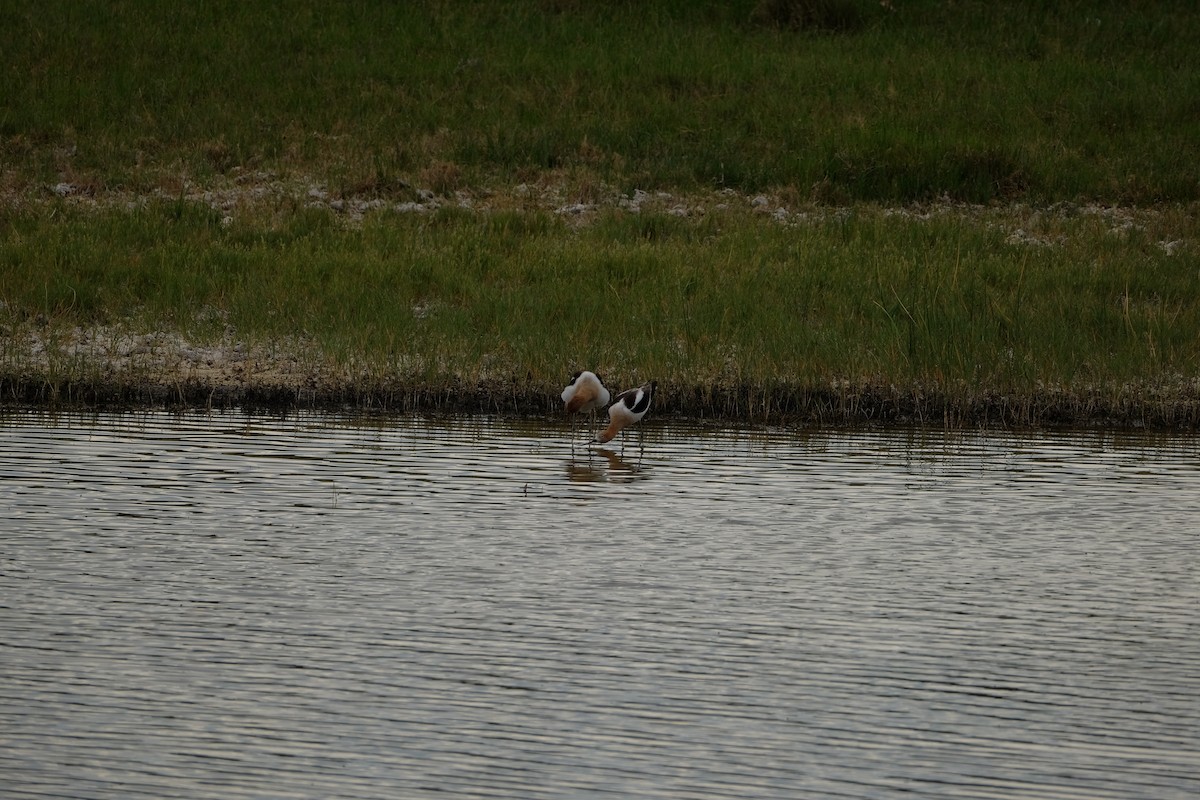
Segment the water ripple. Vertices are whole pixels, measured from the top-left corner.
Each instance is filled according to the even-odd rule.
[[[571,444],[560,422],[355,416],[144,413],[94,416],[12,412],[0,418],[0,656],[0,781],[11,798],[777,797],[1188,798],[1200,795],[1200,551],[1196,547],[1200,449],[1194,437],[859,431],[732,430],[652,423],[604,451]]]

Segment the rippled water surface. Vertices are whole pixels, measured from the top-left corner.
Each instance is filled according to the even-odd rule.
[[[620,451],[573,450],[558,423],[370,417],[131,414],[79,416],[11,412],[0,417],[0,789],[5,798],[1112,798],[1200,797],[1200,451],[1195,437],[720,430],[647,423]]]

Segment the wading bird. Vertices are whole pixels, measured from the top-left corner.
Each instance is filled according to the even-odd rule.
[[[621,430],[634,424],[644,417],[649,408],[656,385],[656,381],[650,381],[642,386],[619,393],[609,409],[609,423],[607,428],[596,436],[594,443],[605,443],[613,439]]]
[[[582,371],[574,374],[569,385],[564,389],[561,395],[566,411],[572,417],[572,440],[574,436],[575,420],[577,414],[588,412],[591,427],[594,427],[596,411],[607,405],[610,399],[610,392],[604,385],[600,376],[590,371]]]

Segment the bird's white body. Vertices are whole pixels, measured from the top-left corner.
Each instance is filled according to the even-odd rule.
[[[572,414],[586,412],[593,412],[607,405],[611,396],[609,391],[604,385],[601,378],[596,374],[590,371],[582,371],[573,376],[571,382],[563,391],[561,395],[567,412]]]
[[[602,443],[610,441],[622,430],[640,421],[649,409],[657,382],[652,381],[639,387],[622,392],[617,395],[609,409],[609,423],[606,429],[596,436],[595,442]]]
[[[611,395],[599,375],[590,371],[580,371],[573,376],[569,385],[563,390],[561,397],[572,420],[572,438],[574,437],[575,417],[581,413],[587,413],[592,427],[594,426],[596,412],[604,407],[609,403]]]

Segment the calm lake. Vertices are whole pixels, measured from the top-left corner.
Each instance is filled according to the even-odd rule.
[[[4,798],[918,798],[1194,798],[1200,796],[1200,438],[1193,435],[952,433],[914,430],[812,431],[709,428],[648,420],[605,451],[574,446],[563,421],[365,416],[134,413],[90,415],[5,411],[0,417],[0,787]]]

